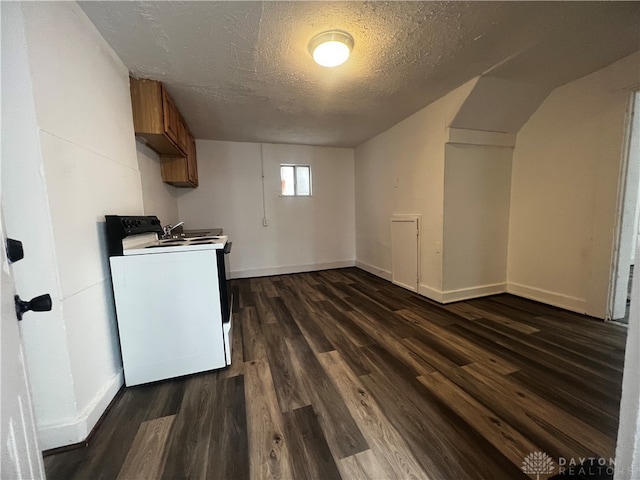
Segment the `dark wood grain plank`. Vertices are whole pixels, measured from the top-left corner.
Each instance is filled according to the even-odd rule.
[[[246,365],[245,384],[246,404],[248,433],[250,477],[257,480],[268,479],[282,479],[293,478],[291,463],[291,456],[288,437],[285,433],[283,416],[280,411],[274,385],[268,363],[262,360],[250,362]]]
[[[298,327],[298,332],[304,332],[304,335],[313,346],[315,352],[325,352],[334,350],[334,346],[325,333],[325,331],[319,323],[315,312],[308,308],[308,304],[298,301],[296,295],[290,292],[282,292],[281,297],[291,313],[291,315]]]
[[[361,375],[370,373],[365,362],[362,361],[362,357],[358,346],[353,343],[352,338],[345,333],[344,329],[336,328],[332,318],[328,317],[324,312],[317,312],[316,317],[317,321],[334,347],[342,356],[351,368],[357,375]],[[318,353],[323,353],[316,350],[314,350]]]
[[[360,428],[376,459],[375,466],[378,470],[377,476],[388,478],[422,478],[428,476],[416,460],[404,440],[360,381],[344,361],[338,352],[334,351],[319,355],[319,360],[337,388],[352,416]],[[366,472],[371,470],[366,464],[361,466]]]
[[[158,395],[157,388],[150,386],[145,385],[127,389],[105,419],[89,448],[83,448],[61,453],[58,457],[59,461],[53,464],[45,459],[45,463],[48,478],[57,479],[81,478],[112,479],[116,478],[142,422],[151,419],[156,415],[166,411],[174,410],[177,404],[166,395],[175,388],[164,388],[162,396]],[[165,402],[171,405],[166,406]]]
[[[507,294],[442,305],[355,268],[232,281],[234,319],[232,367],[126,389],[110,409],[88,446],[45,456],[46,475],[52,479],[114,479],[120,473],[135,477],[135,466],[147,464],[146,470],[157,478],[368,478],[419,478],[442,479],[528,478],[519,470],[528,449],[545,452],[553,457],[606,456],[613,451],[617,432],[626,329]],[[150,427],[157,419],[173,415],[173,427],[166,429],[165,466],[157,468],[161,441],[144,445]]]
[[[238,291],[237,298],[237,309],[234,304],[234,311],[236,311],[240,308],[252,306],[255,306],[255,300],[252,293],[250,283],[248,280],[245,279],[241,280],[232,280],[232,288]]]
[[[369,447],[356,423],[350,414],[336,387],[329,378],[306,341],[302,336],[286,338],[291,353],[297,360],[294,365],[298,376],[306,386],[306,390],[316,411],[320,416],[320,421],[324,434],[331,443],[340,459],[368,449]]]
[[[560,381],[537,369],[527,368],[508,375],[515,383],[541,395],[548,401],[565,411],[570,412],[611,438],[616,438],[619,424],[618,409],[608,402],[593,401],[591,396],[572,384]]]
[[[289,447],[292,453],[294,478],[301,479],[342,479],[320,427],[316,414],[311,406],[307,406],[285,413],[284,418],[286,428],[290,442]]]
[[[498,334],[503,338],[511,339],[516,343],[523,346],[527,353],[534,357],[548,357],[557,363],[562,364],[568,364],[579,369],[586,369],[591,374],[603,377],[606,380],[610,380],[615,383],[615,378],[621,373],[616,369],[604,364],[593,356],[593,351],[589,354],[576,352],[565,348],[560,348],[555,344],[549,342],[535,334],[528,334],[494,323],[483,318],[476,320],[476,323]],[[540,351],[532,353],[532,349],[536,349]]]
[[[361,380],[403,437],[417,460],[432,479],[469,478],[527,478],[517,466],[512,463],[479,433],[474,430],[444,402],[433,395],[413,376],[403,375],[398,378],[398,367],[377,361],[375,355],[370,358],[375,364],[370,375],[361,377]],[[373,347],[363,348],[367,355],[373,351]]]
[[[443,402],[448,404],[471,427],[482,434],[496,448],[516,465],[531,452],[540,451],[540,447],[536,445],[482,404],[439,372],[419,377],[420,382]]]
[[[510,361],[522,368],[542,368],[547,370],[548,374],[562,381],[578,385],[586,391],[590,391],[590,396],[594,399],[601,399],[603,405],[608,404],[618,396],[615,380],[611,380],[592,374],[581,366],[555,359],[521,342],[515,342],[509,337],[490,329],[486,329],[474,322],[469,322],[460,326],[474,333],[473,339],[483,338],[492,344],[502,347],[509,352]]]
[[[264,328],[265,338],[267,345],[267,357],[275,388],[280,410],[286,412],[312,404],[311,403],[310,397],[305,384],[300,376],[305,374],[301,368],[294,368],[297,358],[292,357],[285,341],[285,338],[279,326],[273,325]]]
[[[276,317],[276,313],[273,309],[270,300],[262,290],[261,288],[259,292],[254,292],[255,303],[255,307],[258,319],[261,325],[274,324],[278,323]],[[261,287],[261,283],[256,281],[255,284],[257,287],[255,288]]]
[[[475,363],[462,368],[494,392],[504,392],[505,395],[509,395],[516,404],[526,411],[528,416],[536,421],[546,421],[551,423],[564,435],[570,436],[574,441],[585,447],[583,453],[589,453],[596,456],[607,458],[612,458],[615,453],[615,441],[600,432],[596,429],[569,413],[555,406],[542,397],[514,382],[510,378],[492,375],[488,368],[480,363]]]
[[[205,478],[207,466],[206,460],[209,444],[209,435],[214,404],[215,392],[217,385],[215,373],[207,373],[188,377],[185,382],[184,396],[180,412],[175,417],[172,432],[167,447],[167,458],[162,475],[163,480],[170,480],[182,478]]]
[[[375,343],[375,340],[359,327],[347,313],[350,310],[340,310],[334,300],[330,301],[323,301],[318,303],[322,310],[322,318],[325,319],[325,329],[330,330],[337,327],[352,343],[358,347],[366,346]]]
[[[266,296],[270,298],[278,297],[279,295],[278,291],[270,277],[266,277],[262,279],[261,278],[262,282],[263,290]]]
[[[507,374],[516,371],[518,368],[499,355],[497,355],[490,349],[483,348],[478,346],[473,339],[469,339],[462,336],[451,333],[451,330],[461,324],[456,323],[443,326],[438,325],[424,320],[419,316],[409,310],[402,310],[397,313],[408,321],[409,321],[424,334],[435,337],[440,341],[457,350],[463,356],[476,361],[483,361],[485,364],[490,365],[500,374]],[[461,325],[467,325],[473,322],[462,322]]]
[[[402,362],[405,368],[409,369],[414,376],[420,375],[426,373],[430,373],[434,371],[434,367],[418,353],[406,347],[403,342],[394,331],[390,331],[381,326],[370,318],[356,311],[348,313],[351,318],[371,337],[381,346],[396,356],[398,361]],[[410,332],[415,335],[415,329]]]
[[[255,307],[249,307],[241,309],[237,316],[238,322],[241,324],[240,335],[242,339],[242,350],[244,362],[249,362],[254,360],[266,358],[266,353],[265,340]]]
[[[145,480],[151,478],[159,478],[160,474],[163,470],[166,459],[165,451],[168,437],[174,421],[175,415],[150,420],[142,423],[136,435],[122,467],[118,475],[117,480]]]
[[[249,467],[249,453],[244,384],[242,375],[223,379],[218,383],[212,405],[212,416],[209,431],[209,447],[206,453],[207,465],[206,478],[217,479],[234,479],[241,480],[250,478]]]

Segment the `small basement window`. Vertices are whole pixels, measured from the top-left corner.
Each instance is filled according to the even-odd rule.
[[[311,196],[311,170],[309,165],[299,165],[283,164],[280,166],[281,174],[281,196]]]

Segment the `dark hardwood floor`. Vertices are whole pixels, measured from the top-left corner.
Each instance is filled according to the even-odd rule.
[[[506,294],[447,305],[434,303],[357,269],[345,269],[234,281],[233,363],[227,369],[126,389],[102,422],[89,446],[44,457],[48,479],[270,479],[384,479],[388,478],[463,479],[530,479],[521,469],[525,455],[542,451],[553,458],[614,457],[626,329]]]

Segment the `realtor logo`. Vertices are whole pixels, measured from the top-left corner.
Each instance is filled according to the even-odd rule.
[[[547,475],[554,472],[555,466],[552,458],[543,452],[532,452],[525,457],[523,461],[523,465],[521,468],[524,473],[531,476],[536,475],[536,480],[540,480],[540,475]]]

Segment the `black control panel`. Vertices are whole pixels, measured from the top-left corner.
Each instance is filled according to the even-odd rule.
[[[108,252],[109,256],[118,256],[123,254],[122,244],[122,240],[128,236],[145,233],[158,233],[162,234],[162,226],[160,220],[155,216],[129,216],[105,215]]]

